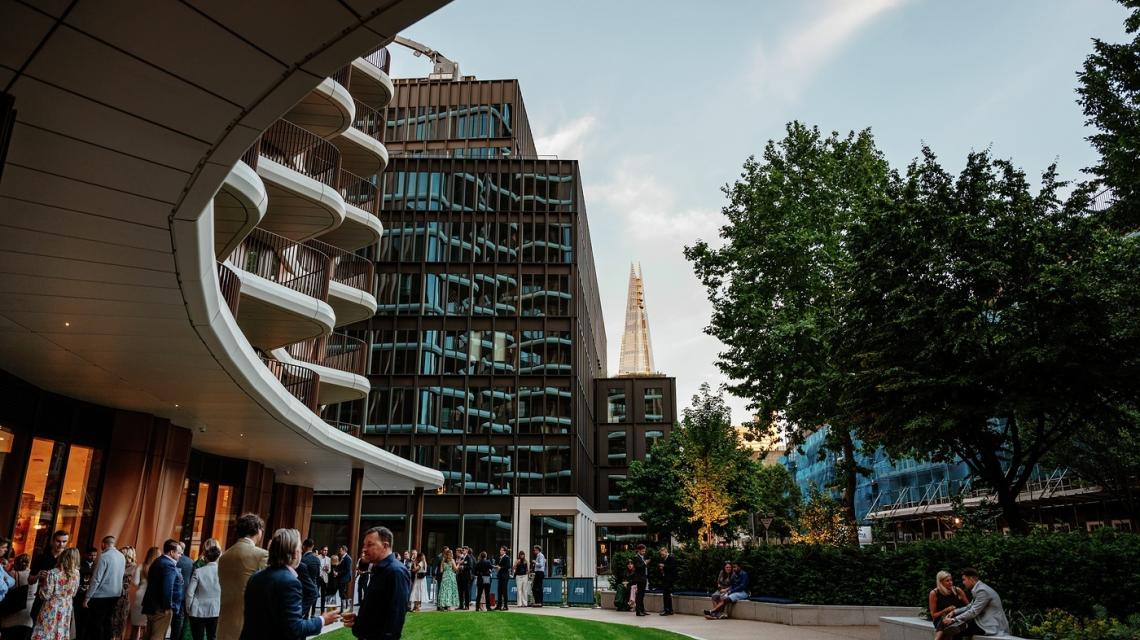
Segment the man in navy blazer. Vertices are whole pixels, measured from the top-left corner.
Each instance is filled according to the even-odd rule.
[[[315,545],[314,540],[306,538],[302,543],[303,553],[300,563],[297,568],[297,573],[303,588],[303,616],[311,616],[320,594],[320,559],[312,552]]]
[[[296,570],[301,558],[301,541],[299,532],[295,529],[279,529],[274,534],[268,549],[268,566],[251,577],[246,586],[244,596],[244,622],[239,640],[303,640],[307,637],[318,634],[324,625],[331,624],[339,616],[335,611],[309,618],[303,614],[303,589]]]
[[[410,592],[409,572],[392,552],[393,533],[385,527],[374,527],[366,532],[363,541],[363,558],[373,565],[363,604],[357,615],[347,614],[344,620],[345,626],[351,628],[353,636],[361,640],[399,640],[405,620]]]
[[[148,639],[153,640],[161,640],[165,638],[174,616],[180,614],[185,586],[176,563],[183,553],[181,543],[169,538],[163,544],[163,555],[158,557],[150,566],[147,576],[147,588],[144,595],[141,609],[148,622]]]

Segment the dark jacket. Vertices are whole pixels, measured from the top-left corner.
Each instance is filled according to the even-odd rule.
[[[671,585],[676,581],[677,573],[676,562],[673,555],[669,554],[663,560],[659,558],[658,561],[659,569],[657,579],[661,584],[666,584]]]
[[[174,560],[166,555],[160,555],[151,565],[147,574],[147,586],[142,605],[142,614],[152,614],[170,610],[177,613],[181,610],[185,586],[183,582],[181,573]]]
[[[297,569],[298,578],[302,585],[304,602],[309,603],[315,602],[319,598],[320,572],[320,558],[310,551],[304,554]]]
[[[497,563],[498,569],[497,574],[500,579],[506,579],[510,577],[511,571],[511,560],[509,556],[504,554],[498,559]]]
[[[365,640],[398,640],[401,636],[407,610],[407,604],[410,594],[410,581],[408,571],[396,558],[394,553],[383,560],[373,565],[363,603],[352,628],[353,636]]]
[[[459,564],[459,568],[456,576],[460,579],[470,579],[471,577],[474,566],[474,562],[472,556],[467,554]]]
[[[478,577],[490,577],[492,574],[494,566],[489,559],[484,559],[476,562],[473,571],[474,575]]]
[[[750,577],[747,571],[742,568],[739,573],[734,574],[729,593],[748,592]]]
[[[185,589],[188,588],[194,569],[194,563],[187,554],[183,554],[177,562],[177,566],[182,577],[183,581],[183,593],[185,593]]]
[[[336,569],[338,576],[338,584],[345,585],[349,583],[353,574],[353,568],[352,559],[345,553]]]
[[[244,620],[240,640],[302,640],[321,631],[324,622],[318,617],[302,618],[302,584],[287,566],[274,566],[259,571],[250,578],[246,586],[244,596]]]
[[[642,583],[646,582],[648,577],[647,566],[647,562],[645,558],[639,555],[635,555],[632,560],[634,566],[634,570],[631,579],[633,582]]]

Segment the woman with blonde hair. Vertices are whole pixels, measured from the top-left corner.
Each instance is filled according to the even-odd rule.
[[[129,638],[135,640],[147,630],[147,616],[142,613],[142,605],[147,585],[147,574],[152,563],[161,555],[159,547],[155,546],[148,549],[143,563],[136,566],[131,578],[134,586],[134,594],[130,609],[130,620],[131,626]]]
[[[421,610],[421,604],[424,599],[425,591],[425,581],[428,569],[425,557],[420,555],[417,550],[412,550],[410,554],[411,570],[413,581],[413,585],[410,598],[414,605],[411,611],[418,612]]]
[[[39,584],[38,592],[45,602],[38,614],[32,640],[68,640],[71,632],[74,599],[78,591],[80,558],[79,551],[74,548],[67,548],[61,553],[56,567],[48,572],[46,579]]]
[[[445,547],[442,555],[441,570],[442,574],[437,599],[437,609],[441,611],[457,608],[459,604],[459,594],[457,580],[458,567],[451,550]]]
[[[946,571],[939,571],[936,576],[935,588],[929,594],[928,601],[930,614],[936,631],[934,640],[942,640],[947,637],[953,637],[961,631],[961,627],[943,624],[943,618],[961,606],[967,606],[969,602],[963,590],[953,585],[952,575]]]

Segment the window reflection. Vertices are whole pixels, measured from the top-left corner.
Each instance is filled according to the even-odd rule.
[[[644,389],[644,418],[645,422],[656,423],[663,422],[664,418],[663,409],[663,397],[662,388],[658,387],[653,387]]]
[[[16,553],[31,553],[42,546],[54,530],[66,530],[75,544],[80,540],[91,524],[102,453],[89,447],[73,445],[42,438],[34,438],[22,488],[16,526],[13,538],[13,548]],[[8,432],[0,432],[3,437],[9,438]]]

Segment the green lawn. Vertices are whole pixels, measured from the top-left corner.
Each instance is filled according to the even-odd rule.
[[[561,640],[595,640],[602,638],[609,640],[677,640],[687,637],[667,631],[624,625],[603,623],[556,616],[521,614],[498,612],[484,613],[425,612],[408,615],[402,638],[406,640],[421,640],[445,638],[494,638],[498,640],[531,640],[547,638]],[[349,629],[342,629],[320,636],[318,640],[354,640]]]

